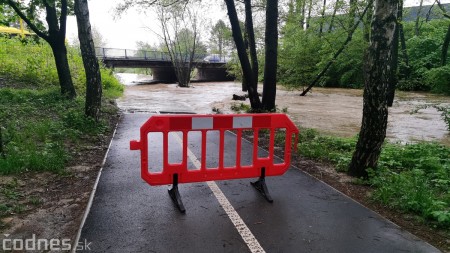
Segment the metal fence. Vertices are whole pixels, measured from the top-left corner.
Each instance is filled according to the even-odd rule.
[[[100,58],[125,59],[141,60],[156,61],[172,61],[168,52],[157,51],[137,50],[127,49],[105,48],[95,48],[96,52],[96,56]],[[225,63],[229,61],[230,57],[224,56],[220,56],[217,54],[196,54],[194,57],[194,62],[210,62]],[[186,60],[189,59],[189,55],[182,55],[181,58]]]

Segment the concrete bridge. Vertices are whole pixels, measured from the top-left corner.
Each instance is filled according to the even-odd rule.
[[[96,55],[107,67],[114,68],[118,67],[123,68],[149,68],[152,70],[153,80],[159,82],[176,82],[177,80],[175,73],[175,70],[171,61],[170,56],[167,52],[138,50],[107,48],[96,48]],[[227,81],[234,80],[234,77],[227,73],[225,64],[227,60],[226,57],[220,57],[217,55],[207,55],[199,54],[194,56],[194,66],[197,70],[197,74],[196,79],[200,81]]]

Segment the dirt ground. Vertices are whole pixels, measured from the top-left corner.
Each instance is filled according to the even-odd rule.
[[[93,186],[103,161],[104,156],[112,136],[112,132],[93,146],[83,148],[77,155],[65,174],[61,175],[42,173],[23,174],[15,177],[0,177],[0,189],[13,184],[18,194],[18,200],[24,208],[20,213],[13,213],[0,221],[0,238],[4,238],[5,234],[11,234],[8,238],[29,238],[34,234],[39,238],[67,238],[74,242]],[[212,108],[223,113],[231,113],[231,103],[241,103],[231,100],[232,94],[242,95],[239,83],[228,82],[224,83],[195,83],[193,88],[179,88],[174,84],[135,85],[127,86],[124,96],[116,101],[123,112],[180,112],[213,113]],[[280,88],[277,92],[277,104],[280,109],[287,108],[289,116],[302,127],[315,128],[323,132],[344,136],[352,136],[358,133],[362,109],[361,90],[323,89],[315,89],[305,97],[298,97],[299,91],[290,92]],[[433,96],[419,93],[399,93],[389,116],[388,138],[392,141],[410,142],[420,140],[432,140],[450,145],[450,137],[445,125],[437,111],[431,108],[421,110],[417,113],[410,113],[420,106],[427,104],[436,104],[449,103],[448,97]],[[431,229],[414,218],[372,203],[367,199],[371,191],[367,186],[353,184],[351,179],[344,174],[338,173],[330,166],[295,156],[292,163],[302,170],[325,182],[393,221],[405,229],[417,235],[445,252],[450,252],[450,238],[440,231]],[[110,124],[115,125],[120,118],[113,118]]]

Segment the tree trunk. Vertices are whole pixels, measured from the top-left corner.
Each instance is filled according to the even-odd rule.
[[[447,59],[448,50],[450,41],[450,26],[449,24],[446,34],[442,48],[441,61],[441,65],[444,66],[446,65]]]
[[[311,14],[312,10],[313,2],[312,0],[309,0],[308,13],[306,20],[306,25],[305,29],[308,29],[310,25]]]
[[[301,11],[301,22],[300,22],[302,30],[303,29],[305,29],[305,18],[306,4],[306,0],[297,0],[297,5],[298,7],[298,2],[300,2],[300,4],[301,4],[299,8]]]
[[[328,33],[332,32],[334,23],[335,15],[336,17],[337,10],[339,6],[339,0],[336,0],[333,11],[330,22],[328,30]]]
[[[86,116],[92,117],[98,122],[100,115],[102,92],[102,86],[100,70],[98,60],[95,53],[95,47],[92,36],[91,30],[91,26],[89,18],[89,9],[87,0],[75,0],[75,12],[77,20],[78,34],[84,67],[86,75],[86,91],[85,112]]]
[[[323,6],[321,14],[319,31],[319,37],[321,37],[323,30],[323,28],[325,17],[326,6],[327,0],[323,0]]]
[[[2,128],[0,125],[0,154],[3,159],[7,158],[6,157],[6,153],[5,155],[4,149],[3,147],[4,147],[2,136]]]
[[[262,101],[263,105],[263,109],[267,111],[275,111],[276,89],[277,59],[278,35],[278,0],[267,0],[266,13],[266,21],[265,44],[265,58],[264,75],[263,96]]]
[[[236,46],[243,73],[243,75],[248,83],[250,84],[254,83],[251,65],[245,50],[245,46],[240,27],[235,6],[234,0],[225,0],[232,30],[232,33]],[[257,90],[251,85],[247,85],[248,90],[249,98],[251,104],[252,110],[257,111],[261,109],[261,102],[258,95]]]
[[[392,60],[392,49],[394,41],[393,37],[395,32],[397,19],[398,0],[376,0],[374,15],[371,28],[371,40],[366,57],[365,72],[365,85],[363,99],[363,115],[361,128],[355,152],[353,154],[348,173],[353,176],[360,177],[368,177],[366,168],[376,168],[386,134],[388,111],[386,101],[386,94]]]
[[[242,68],[241,67],[242,79],[242,91],[244,92],[248,92],[248,82],[243,74]],[[245,29],[246,25],[245,23],[244,26],[244,42],[246,53],[249,49],[249,45],[247,29]]]
[[[416,18],[415,23],[415,35],[418,36],[419,36],[420,32],[420,15],[422,11],[423,5],[423,0],[420,0],[420,4],[418,9]]]
[[[403,79],[401,78],[408,79],[409,77],[410,70],[409,63],[409,59],[406,46],[406,41],[403,28],[403,0],[399,0],[398,21],[399,19],[398,27],[400,44],[401,48],[401,53],[403,60],[405,64],[404,65],[400,65],[399,74],[399,79]]]
[[[368,8],[367,12],[366,17],[364,20],[363,24],[364,28],[364,38],[367,43],[371,42],[370,41],[370,28],[373,12],[373,1],[370,1],[368,4]]]
[[[248,40],[248,46],[250,53],[251,66],[253,75],[253,79],[254,83],[250,84],[255,88],[253,89],[257,89],[258,77],[259,69],[257,56],[256,45],[255,36],[254,34],[253,21],[251,5],[251,0],[244,0],[245,6],[245,24],[246,32]]]
[[[394,39],[392,47],[392,66],[390,69],[389,79],[387,93],[387,105],[388,107],[392,107],[395,96],[395,90],[398,83],[397,73],[398,67],[398,60],[399,38],[399,30],[400,26],[398,25],[403,21],[400,19],[402,16],[402,5],[400,2],[403,0],[397,0],[399,1],[398,6],[397,17],[396,28],[394,34]]]
[[[349,0],[349,13],[348,28],[347,28],[349,32],[351,28],[352,28],[355,22],[356,13],[357,9],[357,0]]]
[[[63,40],[61,43],[60,41],[50,43],[54,57],[58,75],[61,90],[61,94],[62,94],[68,98],[72,99],[76,97],[76,92],[72,81],[71,76],[67,55],[67,50]]]

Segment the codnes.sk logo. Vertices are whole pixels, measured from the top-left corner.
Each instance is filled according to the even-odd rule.
[[[35,234],[32,234],[31,238],[20,239],[18,238],[10,238],[10,234],[3,234],[1,249],[4,251],[72,251],[72,239],[43,239],[37,238]],[[76,250],[91,250],[91,246],[92,242],[88,242],[86,239],[83,241],[79,241],[76,247]]]

